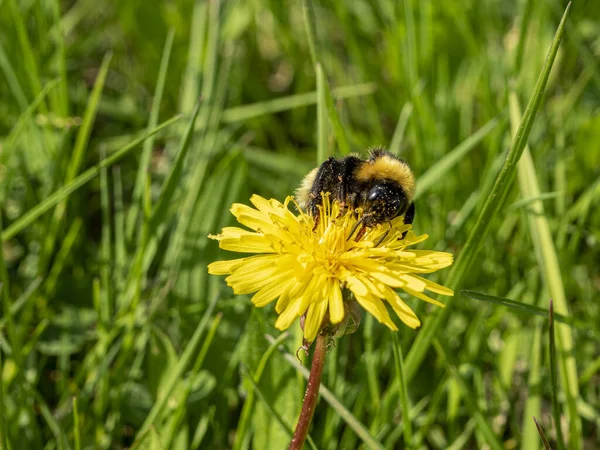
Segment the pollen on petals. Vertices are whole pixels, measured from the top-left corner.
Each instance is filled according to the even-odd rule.
[[[240,224],[248,228],[224,227],[220,234],[208,236],[218,241],[221,249],[253,255],[228,261],[217,261],[208,266],[209,274],[228,275],[226,282],[237,294],[253,294],[252,303],[259,308],[274,302],[278,317],[274,325],[280,330],[286,329],[304,314],[304,338],[309,342],[315,339],[325,325],[342,323],[347,313],[345,303],[353,296],[364,309],[392,330],[398,330],[388,311],[388,306],[407,327],[415,328],[421,325],[416,315],[397,293],[398,289],[427,302],[442,307],[443,303],[429,297],[425,292],[443,295],[453,295],[452,290],[420,276],[451,265],[454,257],[449,253],[415,249],[410,247],[425,240],[427,235],[416,236],[400,217],[389,223],[367,229],[358,240],[349,238],[360,219],[360,210],[344,212],[338,203],[329,201],[329,196],[324,196],[318,222],[300,209],[290,197],[283,203],[253,195],[251,201],[253,206],[234,204],[230,210]],[[291,206],[296,206],[298,212],[292,211]]]

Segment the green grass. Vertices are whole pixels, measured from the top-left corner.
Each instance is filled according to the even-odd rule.
[[[455,265],[430,277],[457,291],[444,310],[408,298],[424,324],[416,332],[403,327],[395,335],[366,315],[357,333],[341,338],[328,355],[308,449],[390,448],[427,449],[465,448],[578,449],[600,447],[599,343],[600,231],[600,5],[591,1],[572,4],[564,28],[558,28],[567,5],[563,1],[478,2],[388,1],[322,2],[239,1],[97,2],[91,0],[32,2],[3,0],[0,9],[0,449],[230,448],[285,449],[300,409],[309,359],[294,356],[302,338],[298,324],[282,336],[274,328],[274,308],[253,309],[247,296],[235,297],[220,278],[207,275],[206,264],[225,257],[207,235],[233,223],[228,206],[237,201],[246,203],[252,193],[283,200],[317,162],[329,156],[362,151],[372,145],[386,145],[410,163],[418,177],[415,229],[430,236],[423,247],[454,252]],[[551,298],[555,309],[552,327],[547,314]]]

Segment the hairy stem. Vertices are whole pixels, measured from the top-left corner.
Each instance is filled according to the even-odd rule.
[[[305,395],[303,402],[302,408],[294,434],[289,446],[287,450],[302,450],[313,416],[318,397],[318,393],[325,359],[327,342],[328,337],[319,334],[317,338],[312,361],[310,374]]]

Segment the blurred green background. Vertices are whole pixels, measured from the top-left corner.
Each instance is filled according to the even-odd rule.
[[[278,336],[273,307],[254,311],[247,296],[234,297],[221,278],[207,276],[206,264],[229,257],[205,236],[233,222],[228,206],[255,193],[283,200],[317,162],[317,152],[340,155],[382,144],[409,161],[419,179],[415,232],[430,235],[423,247],[461,253],[509,149],[519,113],[509,113],[509,96],[525,108],[567,2],[554,0],[436,2],[431,0],[314,2],[314,44],[321,71],[312,62],[303,3],[272,0],[189,1],[1,0],[0,5],[0,225],[2,231],[0,349],[0,447],[15,449],[224,448],[285,449],[298,414],[306,382],[294,364],[301,337],[298,325],[279,340],[287,351],[276,350],[264,335]],[[358,333],[342,338],[328,356],[323,381],[332,396],[319,401],[311,434],[316,448],[542,449],[532,416],[537,416],[554,448],[600,448],[600,269],[600,2],[575,1],[529,142],[533,165],[521,167],[475,261],[434,333],[433,345],[414,347],[419,331],[401,328],[397,347],[389,330],[365,315]],[[551,389],[548,320],[521,310],[482,302],[459,293],[463,288],[547,309],[551,297],[579,322],[558,334],[559,391]],[[409,298],[425,326],[437,309]],[[401,405],[399,374],[407,381],[409,415]],[[404,368],[395,362],[393,349],[402,348]],[[562,436],[557,435],[552,412],[561,416]],[[447,269],[430,278],[444,284]],[[552,393],[557,392],[558,408],[552,408]]]

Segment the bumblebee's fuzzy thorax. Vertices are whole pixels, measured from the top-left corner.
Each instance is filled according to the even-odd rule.
[[[357,170],[355,174],[357,180],[366,183],[378,180],[391,180],[397,183],[405,193],[407,202],[411,202],[414,197],[415,191],[415,178],[413,173],[409,166],[403,160],[394,157],[390,154],[380,149],[371,152],[371,157],[362,165]]]

